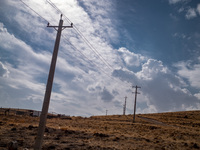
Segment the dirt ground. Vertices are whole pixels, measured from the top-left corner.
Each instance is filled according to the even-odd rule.
[[[132,124],[132,115],[94,116],[89,118],[77,117],[70,117],[66,119],[55,118],[47,120],[47,125],[44,136],[43,146],[43,150],[93,150],[135,150],[133,149],[142,150],[185,150],[200,149],[200,111],[189,111],[185,112],[160,113],[156,114],[140,114],[136,116],[136,122]],[[33,149],[33,148],[38,128],[39,117],[22,116],[11,114],[5,116],[5,114],[0,114],[0,150],[8,150],[8,144],[12,141],[17,141],[18,146],[18,150],[28,149],[29,150]]]

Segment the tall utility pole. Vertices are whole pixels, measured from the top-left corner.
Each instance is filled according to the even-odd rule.
[[[135,118],[136,108],[136,104],[137,94],[141,94],[138,92],[137,93],[137,89],[140,88],[142,87],[140,87],[136,85],[137,86],[132,86],[132,88],[135,88],[135,92],[132,93],[135,93],[135,98],[134,107],[134,111],[133,120],[133,124],[135,122]]]
[[[106,115],[107,117],[108,110],[106,110]]]
[[[43,138],[44,133],[46,124],[46,120],[49,106],[51,93],[52,89],[54,75],[56,64],[57,56],[60,42],[61,32],[63,29],[67,28],[71,28],[73,27],[71,23],[71,26],[63,26],[62,14],[61,13],[60,23],[59,21],[59,26],[49,26],[49,22],[47,26],[48,27],[52,27],[57,30],[57,34],[52,57],[51,64],[49,72],[48,80],[47,81],[46,90],[43,103],[42,112],[41,111],[39,126],[38,131],[34,148],[34,150],[41,150],[42,146]]]
[[[126,109],[126,102],[127,96],[123,97],[125,98],[125,101],[123,109],[123,115],[125,115]]]

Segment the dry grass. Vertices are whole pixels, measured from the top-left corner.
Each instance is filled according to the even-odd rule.
[[[56,118],[47,120],[47,128],[45,132],[44,139],[43,149],[55,149],[59,150],[68,149],[121,149],[125,150],[128,149],[170,149],[174,150],[193,149],[200,149],[200,111],[189,111],[187,112],[174,112],[170,113],[148,114],[136,115],[143,117],[150,118],[165,123],[163,124],[157,124],[153,121],[149,120],[145,120],[139,117],[136,117],[136,121],[133,125],[131,115],[124,116],[120,115],[108,116],[94,116],[89,118],[75,117],[71,117],[71,120],[65,120]],[[5,150],[8,142],[14,140],[18,141],[19,149],[26,148],[31,149],[34,144],[34,140],[36,136],[39,118],[35,118],[26,116],[18,116],[12,115],[8,116],[0,115],[0,149]]]

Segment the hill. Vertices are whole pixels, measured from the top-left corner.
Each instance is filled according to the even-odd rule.
[[[67,119],[57,118],[48,119],[44,137],[43,150],[48,150],[52,149],[61,150],[93,149],[102,150],[109,150],[114,149],[118,150],[135,149],[156,149],[160,150],[163,149],[178,150],[189,149],[187,150],[196,149],[200,149],[200,111],[187,111],[185,112],[175,112],[151,114],[142,114],[136,115],[136,122],[132,124],[132,115],[94,116],[89,118],[77,117],[68,117]],[[25,148],[32,149],[37,132],[39,118],[23,115],[5,114],[1,112],[0,117],[0,150],[7,150],[8,143],[12,141],[17,141],[19,150]]]

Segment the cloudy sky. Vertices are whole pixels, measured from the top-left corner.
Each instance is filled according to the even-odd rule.
[[[0,107],[32,109],[41,110],[44,97],[45,90],[56,34],[56,29],[46,27],[48,22],[52,25],[58,25],[61,12],[63,16],[64,25],[70,25],[72,21],[75,28],[65,28],[62,33],[49,111],[69,115],[89,116],[94,115],[105,115],[107,109],[109,114],[123,114],[124,97],[127,96],[127,114],[133,114],[134,97],[132,85],[136,85],[141,86],[140,93],[137,100],[137,113],[149,113],[175,111],[196,110],[200,110],[200,4],[199,0],[156,0],[152,1],[146,0],[89,0],[78,1],[76,0],[37,0],[33,1],[29,0],[0,0]]]

